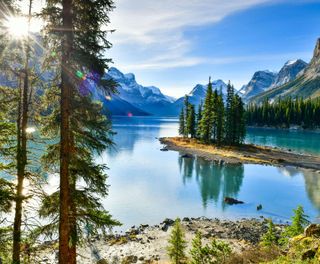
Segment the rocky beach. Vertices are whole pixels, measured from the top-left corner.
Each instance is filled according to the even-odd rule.
[[[171,219],[165,219],[162,223],[153,226],[145,225],[135,226],[123,233],[110,235],[106,237],[97,236],[84,243],[79,249],[78,262],[84,264],[90,264],[95,263],[99,264],[112,263],[169,263],[169,259],[167,255],[166,249],[174,221]],[[228,242],[234,253],[239,253],[254,247],[259,243],[261,237],[267,230],[267,220],[263,218],[259,219],[242,219],[237,221],[233,221],[216,219],[210,219],[203,217],[197,218],[183,218],[181,222],[188,242],[187,253],[191,246],[191,242],[197,232],[201,232],[203,236],[203,242],[207,243],[214,238]],[[43,248],[42,252],[34,257],[35,263],[43,263],[52,264],[57,263],[56,257],[57,251],[56,244],[53,242]],[[285,225],[276,225],[276,229],[279,234]]]

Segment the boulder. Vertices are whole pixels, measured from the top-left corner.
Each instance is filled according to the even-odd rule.
[[[242,204],[245,202],[241,201],[240,201],[236,199],[229,197],[225,197],[224,200],[225,203],[231,205],[238,204]]]
[[[307,237],[315,237],[320,238],[320,225],[318,224],[311,224],[305,228],[304,232],[304,236]]]

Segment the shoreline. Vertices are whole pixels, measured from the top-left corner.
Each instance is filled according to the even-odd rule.
[[[195,139],[176,137],[166,137],[158,139],[164,146],[163,150],[167,150],[178,151],[186,155],[197,156],[221,164],[225,163],[232,164],[258,164],[276,166],[291,166],[299,168],[317,170],[315,171],[320,171],[320,156],[314,156],[306,154],[298,154],[290,151],[286,151],[276,148],[264,146],[259,146],[250,144],[246,144],[239,146],[217,147],[213,145],[206,145]]]
[[[138,227],[134,226],[123,234],[115,234],[104,237],[97,236],[91,239],[78,249],[78,262],[84,264],[95,263],[104,264],[103,260],[112,260],[117,259],[119,263],[125,260],[129,263],[170,263],[167,254],[166,249],[174,222],[172,219],[165,219],[162,223],[151,226],[142,224]],[[203,243],[208,243],[214,238],[228,242],[234,252],[237,253],[247,250],[258,244],[262,235],[267,231],[267,218],[245,218],[238,220],[223,220],[216,218],[211,219],[206,217],[190,218],[186,217],[182,219],[181,223],[185,233],[188,244],[186,252],[190,252],[191,242],[197,232],[200,231],[203,236]],[[51,244],[46,246],[36,258],[37,263],[45,263],[50,264],[57,263],[56,260],[57,249],[53,241]],[[276,224],[276,231],[279,235],[286,225]]]

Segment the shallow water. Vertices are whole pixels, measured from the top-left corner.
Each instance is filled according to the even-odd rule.
[[[200,158],[186,159],[181,158],[179,152],[170,151],[166,152],[160,151],[161,145],[157,138],[177,135],[178,124],[176,119],[147,117],[140,118],[136,117],[129,118],[120,117],[113,120],[113,127],[117,134],[114,138],[116,144],[115,148],[104,153],[100,159],[107,164],[110,169],[108,172],[110,188],[109,196],[104,200],[104,204],[114,217],[124,223],[123,230],[133,225],[138,225],[143,223],[152,224],[160,223],[164,218],[208,216],[232,219],[244,217],[258,217],[262,215],[266,217],[271,217],[276,221],[289,221],[293,209],[299,204],[303,206],[311,220],[318,221],[320,213],[320,173],[292,168],[282,168],[260,165],[233,165],[220,167],[210,162]],[[250,129],[247,140],[251,142],[276,146],[284,148],[291,148],[296,151],[317,152],[317,148],[313,145],[315,141],[320,142],[320,134],[314,133],[314,137],[300,135],[301,132],[288,133]],[[245,202],[245,204],[229,206],[224,204],[222,199],[227,196],[233,197]],[[255,209],[260,203],[264,207],[260,212]],[[277,140],[278,134],[281,139]],[[301,143],[302,138],[305,143]]]

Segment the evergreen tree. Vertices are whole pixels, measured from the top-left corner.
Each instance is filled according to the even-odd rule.
[[[261,240],[261,244],[264,246],[269,247],[277,244],[278,242],[278,240],[276,236],[275,227],[273,222],[272,219],[268,219],[268,231],[262,236]]]
[[[34,174],[29,164],[30,162],[31,151],[28,147],[28,128],[33,111],[31,107],[34,101],[35,86],[39,85],[40,79],[36,72],[36,65],[38,61],[35,58],[36,56],[33,51],[36,47],[36,41],[32,38],[30,30],[30,25],[32,17],[32,6],[33,0],[28,1],[29,12],[27,16],[27,22],[29,30],[26,36],[18,40],[6,32],[8,29],[3,25],[8,18],[21,15],[17,10],[13,8],[15,1],[2,1],[1,4],[1,42],[0,46],[3,48],[1,64],[2,72],[6,79],[8,88],[2,87],[2,91],[10,97],[3,100],[13,108],[8,112],[7,125],[14,126],[16,131],[10,134],[7,139],[10,143],[11,148],[14,135],[15,137],[15,161],[12,157],[12,150],[10,156],[11,164],[15,165],[16,169],[14,172],[11,167],[9,174],[17,178],[15,189],[14,204],[13,242],[12,251],[12,263],[20,263],[22,232],[22,225],[27,223],[23,219],[23,206],[28,196],[24,195],[24,183],[27,177],[29,182],[32,182]],[[15,124],[12,123],[15,119]]]
[[[185,237],[184,232],[181,226],[181,222],[179,218],[175,220],[175,222],[169,241],[169,246],[167,247],[167,251],[172,263],[177,264],[181,264],[186,263],[187,258],[185,253],[186,245]]]
[[[217,126],[216,130],[217,132],[216,140],[218,145],[221,145],[223,141],[224,137],[224,111],[225,113],[224,107],[224,103],[223,98],[222,91],[220,91],[217,101],[217,105],[216,116],[217,114],[216,121]]]
[[[91,101],[90,94],[90,87],[98,87],[108,92],[113,89],[102,77],[109,61],[111,60],[105,58],[105,52],[111,45],[107,39],[107,32],[103,27],[110,22],[108,14],[113,8],[113,2],[109,0],[86,1],[76,0],[47,0],[46,7],[42,12],[42,16],[46,23],[46,45],[50,53],[54,55],[51,69],[61,74],[56,86],[60,88],[59,96],[61,104],[59,105],[60,121],[58,125],[60,137],[59,145],[54,148],[61,153],[51,156],[60,161],[59,220],[59,264],[76,263],[76,242],[78,237],[76,223],[84,216],[75,214],[78,210],[77,196],[78,192],[76,183],[82,178],[88,186],[82,193],[88,200],[99,189],[103,194],[105,187],[99,186],[102,181],[97,181],[96,177],[102,177],[101,170],[93,165],[93,150],[92,146],[105,148],[104,139],[99,138],[97,143],[90,135],[88,128],[93,122],[90,115],[91,111],[82,113],[81,107]],[[101,112],[94,111],[97,115],[101,117]],[[100,220],[100,217],[92,217],[93,220]],[[79,120],[80,112],[84,117]],[[93,136],[97,130],[92,130]],[[84,167],[84,163],[91,166]],[[90,109],[94,106],[89,103]]]
[[[196,121],[195,110],[194,105],[193,105],[189,103],[188,117],[186,126],[187,130],[187,134],[191,136],[191,138],[195,138],[196,134]]]
[[[217,137],[218,113],[218,94],[217,90],[215,90],[213,91],[212,100],[212,134],[212,140],[215,142],[217,142]]]
[[[200,136],[200,122],[202,118],[202,113],[203,109],[202,109],[203,107],[202,100],[200,104],[199,103],[196,119],[196,137],[199,138]]]
[[[287,226],[281,236],[282,236],[281,241],[282,243],[286,243],[288,240],[288,239],[301,234],[303,233],[305,227],[310,223],[307,215],[305,215],[303,207],[299,205],[297,208],[293,210],[294,214],[291,218],[292,220],[292,222],[290,226]]]
[[[226,144],[233,144],[234,142],[234,122],[235,124],[234,115],[234,89],[231,84],[230,81],[227,86],[227,93],[226,106],[225,113],[226,117],[225,124],[225,140]]]
[[[185,114],[184,108],[182,108],[179,118],[179,135],[185,136],[185,116],[184,112]]]
[[[200,139],[206,143],[210,143],[210,142],[212,138],[213,115],[213,111],[212,98],[213,96],[211,79],[209,79],[209,83],[208,86],[205,100],[202,113],[202,117],[200,121],[199,128]]]
[[[190,251],[191,260],[190,263],[193,264],[208,264],[210,260],[206,254],[205,254],[202,242],[202,236],[200,232],[197,232],[195,237],[192,241],[192,247]]]

